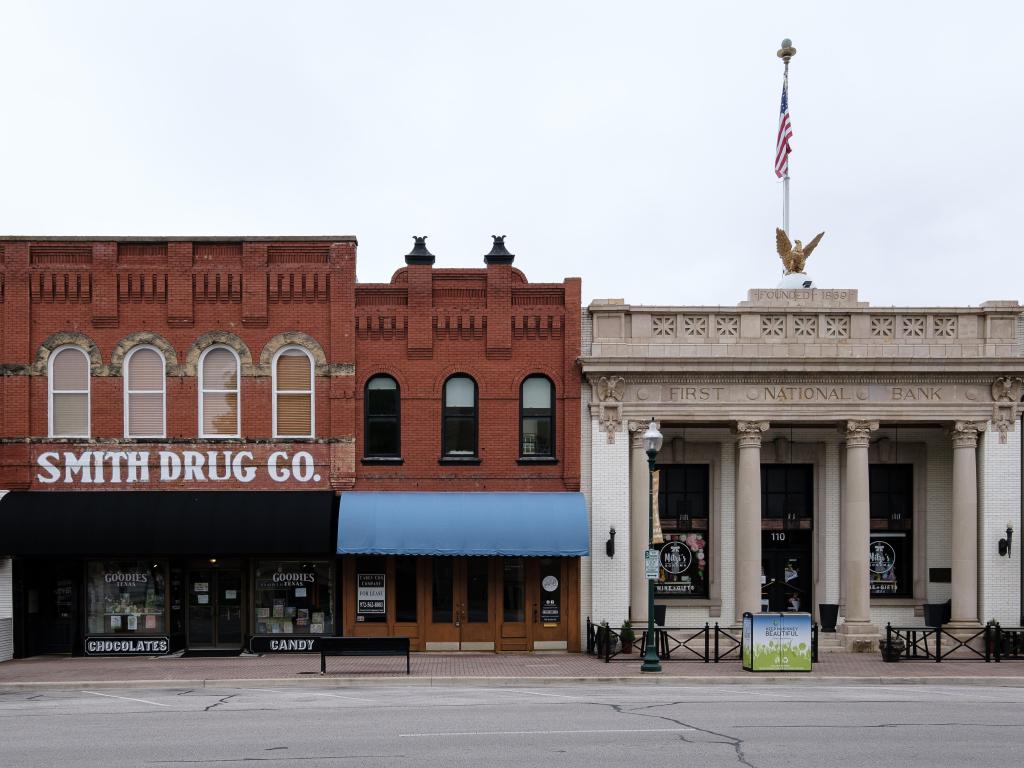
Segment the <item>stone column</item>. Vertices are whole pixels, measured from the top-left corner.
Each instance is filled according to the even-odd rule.
[[[735,426],[738,436],[738,460],[736,486],[735,556],[736,562],[736,620],[741,623],[744,612],[758,613],[761,609],[761,578],[762,566],[761,543],[761,492],[760,457],[761,437],[770,425],[765,421],[741,422]]]
[[[633,623],[647,621],[647,582],[645,574],[645,551],[648,547],[649,506],[649,473],[648,458],[643,446],[642,436],[648,427],[646,423],[629,422],[630,450],[630,545],[628,554],[630,561],[630,616]]]
[[[843,632],[849,635],[872,635],[878,630],[871,624],[869,574],[870,510],[869,465],[868,453],[870,433],[878,429],[878,422],[864,421],[849,421],[845,423],[846,461],[842,490],[841,531],[841,554],[842,576],[845,593],[845,604]]]
[[[956,422],[952,433],[953,449],[953,474],[952,478],[953,494],[952,525],[952,621],[953,625],[970,626],[978,624],[977,588],[978,582],[978,491],[976,454],[979,433],[985,430],[986,422]]]

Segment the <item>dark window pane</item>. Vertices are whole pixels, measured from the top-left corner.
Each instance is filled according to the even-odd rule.
[[[503,617],[505,622],[525,622],[525,615],[524,563],[522,559],[516,558],[506,558],[503,563]]]
[[[453,562],[452,558],[438,557],[433,559],[432,600],[432,622],[437,623],[450,623],[453,619]]]
[[[489,619],[489,580],[488,576],[489,560],[484,558],[472,557],[466,560],[467,621],[471,623],[486,623]]]
[[[397,413],[398,395],[397,390],[380,390],[371,389],[367,391],[367,406],[368,414],[372,416],[392,416]]]
[[[384,417],[372,417],[367,421],[366,452],[367,456],[399,456],[399,431],[397,419]]]
[[[552,456],[551,435],[551,420],[547,417],[536,417],[524,416],[522,427],[522,437],[521,456]]]
[[[400,622],[418,622],[417,605],[417,559],[410,557],[398,557],[395,561],[395,582],[396,596],[395,621]]]
[[[475,418],[471,415],[448,415],[445,420],[445,452],[449,455],[467,455],[471,456],[476,454],[476,439]]]

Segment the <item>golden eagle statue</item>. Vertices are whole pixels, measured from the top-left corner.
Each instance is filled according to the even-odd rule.
[[[777,250],[785,268],[785,274],[803,273],[806,261],[817,246],[825,233],[821,232],[816,236],[805,246],[798,239],[791,243],[785,231],[780,228],[776,228],[776,240]]]

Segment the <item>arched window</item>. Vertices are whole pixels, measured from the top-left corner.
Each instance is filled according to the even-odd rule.
[[[477,388],[473,379],[465,375],[454,375],[447,380],[444,388],[442,440],[443,457],[475,457],[477,453]]]
[[[381,375],[372,378],[366,383],[364,402],[365,420],[364,453],[365,457],[390,458],[401,457],[400,408],[400,396],[398,384],[392,377]]]
[[[520,418],[520,455],[524,458],[554,458],[554,389],[550,379],[541,375],[534,375],[526,378],[521,385]]]
[[[314,436],[314,399],[313,366],[312,360],[308,352],[300,347],[286,347],[278,352],[274,359],[273,370],[274,410],[274,437],[303,437],[308,438]]]
[[[227,347],[217,346],[206,350],[200,359],[199,368],[200,386],[199,407],[200,437],[240,437],[239,385],[239,360],[234,351]]]
[[[48,368],[49,378],[49,432],[51,437],[90,437],[90,363],[87,353],[79,347],[67,346],[57,349],[50,355]]]
[[[152,437],[165,437],[165,361],[161,353],[153,347],[141,346],[131,350],[125,359],[124,366],[125,406],[124,414],[125,426],[125,436],[129,438]]]

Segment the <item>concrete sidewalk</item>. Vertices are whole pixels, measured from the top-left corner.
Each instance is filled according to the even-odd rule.
[[[79,686],[100,687],[200,687],[207,685],[257,686],[269,682],[336,686],[341,682],[372,682],[432,684],[485,682],[490,685],[563,683],[569,681],[609,681],[689,683],[840,682],[883,683],[962,683],[1024,686],[1024,663],[965,661],[883,663],[877,654],[824,653],[811,673],[747,673],[737,661],[715,663],[687,662],[663,662],[662,674],[641,674],[639,656],[609,663],[584,655],[560,653],[514,654],[472,653],[413,653],[410,676],[406,677],[404,658],[368,657],[327,658],[327,676],[319,675],[319,654],[275,655],[208,658],[154,657],[137,658],[39,657],[0,663],[0,689]]]

